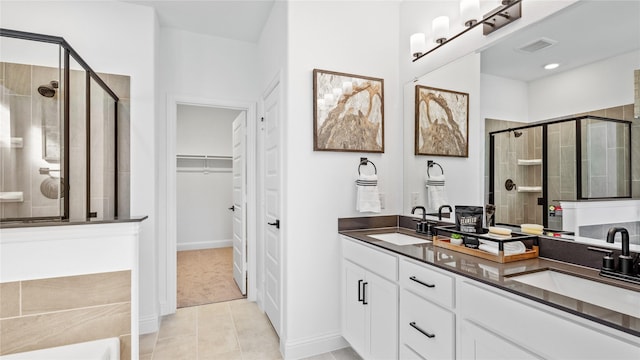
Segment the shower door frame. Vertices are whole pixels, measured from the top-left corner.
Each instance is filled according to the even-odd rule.
[[[61,216],[14,218],[1,220],[6,221],[63,220],[69,220],[70,210],[69,192],[70,169],[70,81],[70,60],[71,56],[86,72],[85,107],[85,117],[86,135],[85,144],[86,154],[85,158],[86,170],[86,190],[85,194],[86,210],[85,216],[87,220],[96,216],[91,211],[90,174],[91,176],[90,141],[91,110],[90,101],[91,97],[90,84],[92,78],[113,100],[114,104],[114,212],[114,218],[118,217],[118,108],[119,98],[100,77],[82,58],[63,37],[0,28],[0,37],[5,37],[24,40],[41,42],[59,45],[64,50],[63,81],[63,108],[62,117],[64,151],[61,162],[64,166],[62,178],[67,180],[63,183],[64,187],[60,192],[66,196],[62,197],[63,209]]]
[[[576,197],[577,201],[594,200],[617,199],[627,199],[632,197],[632,168],[631,129],[632,121],[590,115],[537,122],[522,126],[495,131],[489,133],[490,151],[489,178],[489,204],[495,204],[495,141],[494,136],[498,134],[538,127],[542,127],[542,201],[537,204],[542,206],[542,211],[543,227],[548,228],[548,208],[549,204],[548,193],[548,157],[547,142],[548,126],[555,124],[574,121],[576,128],[575,142],[576,150],[576,188]],[[582,120],[589,119],[627,124],[628,130],[628,161],[629,170],[627,178],[627,196],[603,197],[586,197],[582,195]]]

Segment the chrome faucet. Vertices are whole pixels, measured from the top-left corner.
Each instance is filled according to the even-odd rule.
[[[613,227],[608,230],[606,242],[610,243],[614,243],[614,238],[617,233],[621,233],[622,241],[622,253],[619,257],[619,266],[621,274],[629,275],[633,274],[633,259],[630,255],[629,238],[629,234],[626,228],[619,227]]]
[[[442,220],[442,211],[444,208],[448,208],[449,212],[449,213],[453,212],[452,207],[449,205],[443,205],[439,207],[438,212],[438,216],[439,220]]]

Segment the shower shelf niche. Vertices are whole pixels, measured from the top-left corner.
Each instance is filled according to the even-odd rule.
[[[542,192],[542,187],[540,186],[518,186],[517,191],[517,192],[528,193],[538,193]]]
[[[518,165],[526,166],[541,165],[542,163],[542,159],[518,159],[517,162]]]

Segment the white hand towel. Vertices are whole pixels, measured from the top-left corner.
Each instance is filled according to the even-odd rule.
[[[512,242],[504,243],[504,254],[509,255],[520,254],[526,252],[526,246],[522,242],[518,241],[516,242]],[[479,249],[498,255],[499,251],[499,246],[498,242],[489,241],[485,240],[480,240],[481,244],[479,245]]]
[[[371,212],[378,213],[381,211],[381,207],[378,188],[377,185],[377,175],[364,175],[360,174],[356,182],[357,192],[356,210],[360,212]]]
[[[445,187],[445,175],[427,175],[426,185],[427,191],[428,201],[428,205],[429,209],[433,210],[437,210],[443,205],[447,205],[448,201],[446,192]]]

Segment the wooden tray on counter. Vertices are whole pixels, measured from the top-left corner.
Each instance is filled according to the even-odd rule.
[[[433,240],[433,245],[439,247],[496,262],[503,263],[507,263],[535,258],[539,257],[539,249],[537,236],[528,235],[515,233],[512,237],[507,240],[502,240],[490,237],[485,234],[475,234],[462,232],[446,227],[435,227],[439,234]],[[503,251],[499,251],[497,255],[483,250],[470,248],[463,245],[457,245],[450,243],[450,237],[451,233],[457,233],[466,236],[470,236],[485,240],[496,242],[505,242],[529,240],[533,240],[533,245],[523,253],[510,255],[505,255]]]

